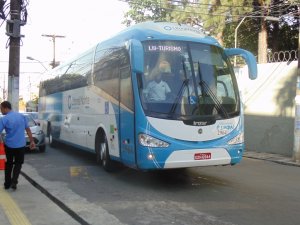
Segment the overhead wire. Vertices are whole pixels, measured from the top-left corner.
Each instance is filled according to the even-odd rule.
[[[215,6],[212,4],[196,2],[189,2],[185,4],[188,5],[193,5],[197,7],[198,6]],[[235,5],[236,6],[228,5],[222,5],[220,6],[227,7],[234,7],[238,8],[236,7],[249,8],[253,8],[252,4],[251,6]],[[120,1],[129,3],[134,4],[139,4],[141,3],[137,3],[133,0],[118,0]],[[170,0],[167,2],[174,3],[180,3],[182,5],[186,5],[180,0]],[[178,6],[177,4],[176,6]]]
[[[28,12],[27,11],[27,7],[29,4],[29,0],[20,0],[20,20],[24,23],[28,22],[27,21]],[[2,3],[2,9],[0,9],[1,14],[3,14],[1,18],[3,20],[0,25],[0,28],[3,24],[7,19],[10,14],[11,13],[9,7],[10,9],[10,3],[7,3],[6,0],[3,0]]]
[[[269,6],[271,7],[261,6],[254,6],[257,8],[262,8],[259,10],[253,11],[252,13],[243,15],[240,14],[236,15],[233,14],[230,16],[235,17],[242,17],[248,15],[252,15],[254,18],[255,16],[259,17],[263,11],[261,10],[268,10],[277,9],[274,7],[278,7],[278,12],[283,11],[282,8],[282,6],[286,5],[287,7],[291,6],[291,4],[287,3],[281,3],[283,4],[273,5]],[[199,13],[199,12],[183,10],[165,7],[160,6],[160,8],[166,10],[170,10],[179,12],[190,13],[201,15],[220,16],[229,16],[222,13],[217,13],[219,14],[213,13]],[[240,6],[224,5],[220,5],[219,8],[223,7],[227,7],[227,9],[238,8],[242,7],[247,8],[253,8],[253,6]],[[216,5],[199,3],[193,2],[191,2],[186,5],[197,5],[209,7],[207,6],[214,6]],[[129,4],[140,5],[140,2],[138,3],[133,0],[118,0],[124,2],[125,2]],[[182,3],[181,1],[177,0],[171,0],[171,3],[177,3],[175,2]],[[198,9],[204,9],[206,8],[202,8],[198,7]],[[179,5],[174,5],[175,7]],[[227,12],[227,10],[224,11]]]
[[[179,0],[170,0],[169,3],[175,3],[174,5],[176,8],[164,7],[160,4],[161,9],[174,11],[175,12],[179,12],[190,13],[194,15],[205,16],[210,16],[235,17],[244,18],[242,17],[260,18],[266,16],[266,12],[270,12],[274,15],[278,14],[277,17],[286,16],[292,16],[298,18],[297,12],[290,12],[287,14],[283,15],[282,12],[286,12],[290,8],[294,6],[298,6],[300,5],[293,2],[288,2],[284,1],[279,4],[272,4],[268,6],[263,5],[263,6],[258,5],[254,7],[253,5],[249,6],[235,5],[234,6],[230,5],[218,5],[218,9],[226,8],[222,11],[217,13],[210,13],[196,12],[203,10],[208,11],[208,7],[212,7],[217,5],[198,2],[189,2],[185,4]],[[228,14],[229,11],[235,8],[255,8],[255,10],[251,12],[244,14]],[[141,4],[131,0],[119,0],[131,4],[136,4],[134,5]],[[260,29],[258,28],[252,31],[251,36],[259,34]],[[193,6],[193,11],[188,10],[184,9],[187,6]],[[202,17],[202,23],[204,23],[210,19],[209,17],[204,21]],[[178,9],[178,7],[178,6],[182,6],[183,8],[182,10]]]

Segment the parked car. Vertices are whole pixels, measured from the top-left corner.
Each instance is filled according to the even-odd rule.
[[[45,134],[44,133],[41,128],[34,120],[30,114],[31,113],[23,113],[26,117],[28,121],[29,126],[32,133],[33,138],[36,145],[36,149],[40,151],[41,152],[45,152],[46,148]],[[30,140],[25,130],[26,144],[26,148],[29,148]],[[5,131],[3,131],[2,136],[2,137],[5,142]],[[0,117],[3,117],[3,115],[0,115]]]
[[[38,112],[27,112],[24,114],[28,114],[31,115],[35,122],[39,125],[40,125],[39,119],[38,116]]]

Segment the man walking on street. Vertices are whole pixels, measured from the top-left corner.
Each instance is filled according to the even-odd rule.
[[[0,119],[0,135],[4,129],[6,133],[5,140],[5,146],[6,158],[7,160],[5,166],[5,179],[4,188],[7,189],[11,188],[15,190],[17,187],[18,179],[24,160],[26,141],[24,129],[26,131],[30,140],[30,149],[35,149],[35,144],[33,140],[32,134],[30,129],[26,118],[23,114],[16,112],[12,111],[11,103],[7,101],[3,101],[0,106],[1,108],[1,113],[5,116]]]

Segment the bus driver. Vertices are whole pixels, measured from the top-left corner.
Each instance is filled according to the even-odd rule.
[[[159,70],[155,73],[154,74],[154,80],[153,80],[149,83],[144,91],[145,94],[148,100],[153,101],[162,101],[166,100],[167,96],[171,91],[171,90],[169,86],[166,82],[162,80],[162,73],[165,72],[161,70],[161,66],[159,66]],[[162,64],[164,61],[161,62],[161,63]]]

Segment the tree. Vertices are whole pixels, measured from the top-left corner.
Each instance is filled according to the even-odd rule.
[[[240,26],[238,30],[237,37],[237,47],[245,49],[255,54],[255,56],[258,50],[258,33],[257,31],[259,28],[257,21],[252,19],[245,19],[243,23]],[[227,23],[223,33],[223,45],[228,48],[233,48],[235,45],[235,30],[238,24],[238,22],[234,22],[230,23]]]
[[[19,104],[18,108],[19,106],[19,111],[26,111],[26,105],[24,100],[22,96],[19,98],[19,101],[18,106]]]
[[[126,0],[126,2],[128,2],[130,8],[128,12],[126,12],[124,16],[125,18],[123,22],[121,22],[127,26],[133,25],[131,24],[135,23],[138,23],[150,20],[153,21],[172,21],[171,15],[170,14],[172,11],[172,6],[169,2],[168,0]]]
[[[152,20],[169,21],[189,24],[193,26],[203,26],[205,30],[210,32],[211,35],[217,38],[220,43],[226,47],[234,47],[234,38],[235,29],[239,23],[243,18],[247,17],[239,28],[238,37],[238,47],[244,48],[258,55],[258,62],[262,63],[267,62],[267,53],[268,49],[272,49],[273,51],[289,49],[297,49],[297,40],[299,25],[298,9],[300,6],[294,2],[299,0],[204,0],[181,0],[172,1],[168,0],[127,0],[130,9],[125,16],[125,22],[128,26],[135,22],[137,23],[148,20]],[[285,14],[289,15],[280,22],[276,22],[266,21],[266,16],[280,17]],[[280,43],[277,39],[280,34]]]
[[[35,95],[33,99],[26,102],[26,107],[25,111],[29,112],[33,112],[38,111],[38,102],[39,98],[36,96]]]
[[[205,29],[209,31],[212,35],[216,37],[219,42],[224,46],[224,32],[226,32],[226,28],[232,29],[233,28],[226,25],[238,23],[239,15],[244,15],[252,10],[252,0],[245,0],[242,2],[238,0],[204,0],[198,3],[202,6],[199,9],[199,13],[201,16]],[[234,40],[234,37],[231,38]]]
[[[173,5],[173,12],[172,10],[171,16],[173,19],[175,21],[179,23],[190,24],[188,25],[194,26],[198,26],[198,27],[203,25],[202,20],[199,14],[198,10],[197,5],[193,2],[187,0],[185,1],[178,1],[176,5]]]
[[[149,20],[171,21],[175,22],[188,24],[194,26],[203,26],[222,43],[223,41],[223,32],[228,18],[233,15],[241,14],[249,11],[252,9],[251,2],[253,0],[246,0],[245,1],[242,7],[239,0],[223,0],[221,4],[221,0],[204,0],[198,1],[184,0],[180,1],[160,0],[127,0],[130,10],[125,15],[125,20],[122,22],[128,26],[130,26],[133,22],[137,23]]]
[[[298,47],[297,41],[299,34],[299,27],[300,19],[298,13],[300,9],[300,5],[294,4],[291,1],[289,5],[283,0],[274,0],[273,4],[278,6],[280,9],[280,16],[277,11],[273,11],[269,14],[276,17],[282,16],[282,19],[278,22],[273,23],[269,23],[268,30],[268,48],[274,52],[292,50],[296,50]],[[279,38],[276,37],[281,37]]]
[[[260,16],[260,29],[258,37],[258,46],[259,44],[258,51],[258,62],[261,63],[266,63],[267,61],[267,46],[268,48],[267,39],[267,26],[266,22],[265,17],[270,15],[270,12],[271,0],[254,0],[253,6],[254,4],[254,9],[257,13],[258,15],[255,16]]]

